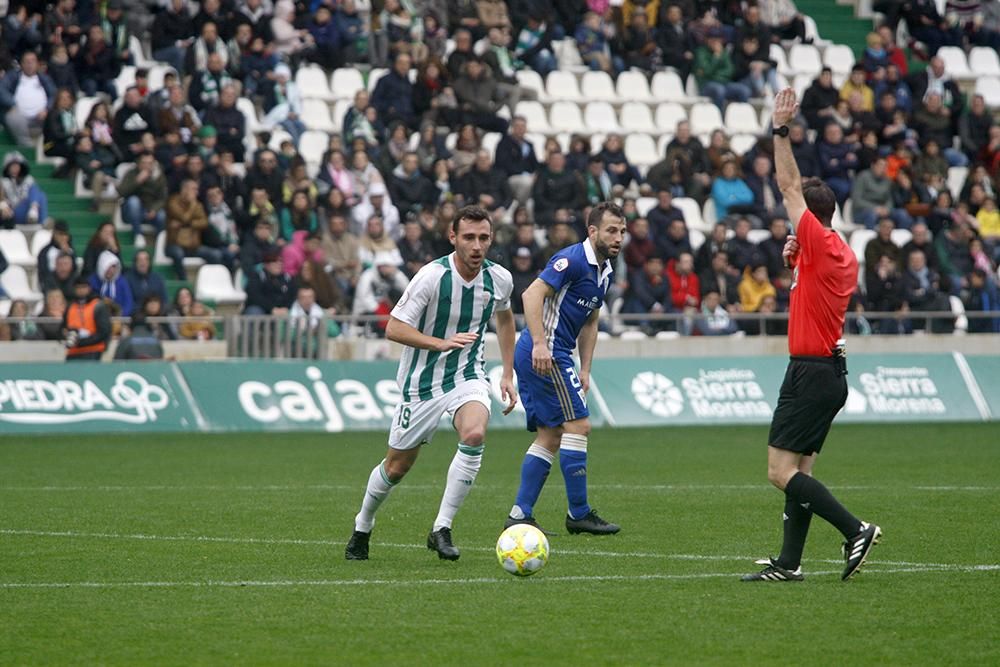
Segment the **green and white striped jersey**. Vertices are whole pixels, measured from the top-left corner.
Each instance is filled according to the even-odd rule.
[[[428,335],[444,339],[461,332],[475,332],[480,335],[472,345],[445,353],[408,347],[404,348],[397,375],[403,402],[426,400],[443,395],[465,380],[486,379],[483,337],[492,313],[509,309],[513,278],[507,269],[486,259],[476,279],[467,284],[456,269],[453,253],[427,264],[419,270],[390,314]]]

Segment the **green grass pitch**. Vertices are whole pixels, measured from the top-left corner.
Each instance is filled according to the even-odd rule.
[[[779,550],[782,497],[765,480],[765,427],[597,430],[591,437],[591,504],[624,527],[616,537],[568,536],[561,525],[565,498],[560,473],[554,470],[536,513],[542,525],[558,531],[547,568],[533,578],[517,579],[502,571],[492,550],[516,489],[527,433],[491,432],[481,474],[454,526],[459,562],[440,561],[423,546],[438,504],[455,437],[445,428],[380,510],[369,562],[346,562],[342,555],[369,471],[384,453],[385,434],[95,437],[4,437],[0,444],[0,664],[144,664],[545,665],[778,664],[983,665],[1000,663],[1000,430],[996,425],[835,426],[815,471],[856,514],[882,524],[886,535],[863,572],[848,584],[840,582],[840,535],[816,518],[805,555],[806,581],[800,584],[742,584],[737,576],[755,568],[751,560]]]

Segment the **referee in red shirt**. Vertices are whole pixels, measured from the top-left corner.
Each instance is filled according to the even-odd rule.
[[[846,310],[857,283],[858,265],[854,253],[831,227],[836,201],[833,191],[819,179],[802,180],[791,149],[788,126],[799,110],[795,92],[789,88],[776,95],[773,116],[774,151],[777,180],[790,220],[798,221],[782,252],[786,263],[796,271],[791,293],[788,339],[790,358],[771,424],[768,453],[768,480],[785,494],[783,545],[779,556],[758,562],[766,567],[761,571],[744,576],[743,581],[802,581],[800,561],[813,513],[835,526],[845,537],[843,552],[846,563],[841,579],[847,580],[858,571],[882,533],[876,524],[863,522],[850,513],[822,483],[812,477],[813,466],[836,415],[845,403],[848,396],[846,358],[842,335]]]

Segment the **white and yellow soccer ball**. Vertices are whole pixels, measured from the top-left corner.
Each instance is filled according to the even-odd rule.
[[[528,524],[516,524],[503,531],[498,540],[496,547],[497,557],[502,567],[508,572],[516,576],[529,576],[538,572],[547,564],[549,556],[549,543],[544,533],[536,527]]]

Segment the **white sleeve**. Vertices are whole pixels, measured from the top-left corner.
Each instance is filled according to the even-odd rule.
[[[511,306],[510,300],[513,287],[512,275],[504,268],[497,265],[491,268],[493,273],[496,290],[494,297],[494,312],[499,312],[509,310]]]
[[[420,269],[407,286],[401,297],[391,312],[391,316],[415,328],[419,327],[419,322],[426,309],[433,291],[438,289],[438,273],[435,269],[435,264],[431,263]]]

